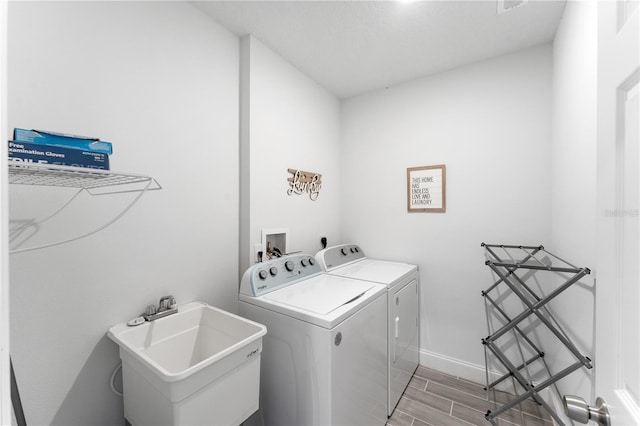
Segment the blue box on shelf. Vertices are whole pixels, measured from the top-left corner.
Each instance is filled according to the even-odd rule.
[[[17,142],[24,142],[34,144],[47,145],[82,150],[110,155],[112,153],[112,143],[95,138],[47,131],[37,130],[31,130],[19,128],[14,128],[13,136],[13,140]]]
[[[69,166],[109,170],[109,157],[107,154],[85,150],[49,145],[36,144],[19,141],[9,141],[8,142],[8,159],[28,163],[47,164]]]

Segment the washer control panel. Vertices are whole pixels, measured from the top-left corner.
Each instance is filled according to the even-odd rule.
[[[266,262],[256,264],[245,271],[240,286],[240,293],[249,296],[257,297],[275,290],[295,283],[303,279],[322,273],[320,266],[316,261],[314,257],[306,254],[296,254],[270,260]]]
[[[320,251],[316,256],[318,261],[324,270],[329,271],[333,269],[358,260],[365,258],[365,254],[358,245],[350,244],[344,244],[346,245],[333,246]]]

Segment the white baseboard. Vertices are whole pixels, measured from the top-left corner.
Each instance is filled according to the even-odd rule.
[[[486,374],[484,365],[479,365],[464,361],[421,349],[420,352],[420,364],[433,369],[450,375],[481,384],[486,384]]]

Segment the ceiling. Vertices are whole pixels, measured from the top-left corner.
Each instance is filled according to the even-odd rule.
[[[340,98],[346,98],[472,63],[552,41],[562,16],[566,1],[533,0],[447,1],[264,1],[192,1],[194,5],[232,32],[239,36],[251,34],[308,76]],[[503,13],[497,13],[498,3],[510,6],[522,4]]]

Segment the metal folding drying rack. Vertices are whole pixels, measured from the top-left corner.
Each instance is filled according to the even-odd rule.
[[[489,336],[481,340],[485,349],[485,359],[487,386],[487,400],[491,406],[490,392],[499,384],[510,377],[514,382],[515,398],[494,410],[489,409],[485,415],[486,419],[494,425],[498,416],[529,398],[531,398],[548,412],[559,425],[564,425],[563,421],[539,393],[551,385],[559,395],[556,382],[582,367],[592,368],[591,360],[580,353],[549,310],[548,303],[590,272],[589,268],[579,268],[545,250],[543,246],[494,245],[482,243],[487,259],[485,263],[499,279],[482,293],[485,303]],[[552,373],[544,359],[544,353],[525,332],[525,327],[520,326],[523,320],[533,315],[550,331],[574,357],[576,361],[556,373]],[[538,295],[526,281],[540,271],[558,273],[565,280],[546,295]],[[514,315],[505,311],[506,307],[501,307],[499,301],[504,299],[505,293],[499,295],[497,288],[505,286],[506,295],[514,294],[522,303],[522,310]],[[519,360],[513,362],[505,352],[496,341],[510,332],[515,341],[519,352]],[[508,372],[496,380],[489,382],[489,354],[490,352]],[[531,365],[537,361],[541,363],[544,371],[549,377],[541,381],[534,381],[529,370]],[[490,319],[491,313],[498,316],[503,325],[493,332]],[[534,355],[526,358],[523,347],[528,347],[527,353]],[[545,255],[546,263],[539,259],[539,255]],[[519,394],[516,382],[524,392]],[[513,250],[521,257],[513,256]],[[519,271],[528,275],[519,276]],[[559,266],[551,266],[555,262]]]

